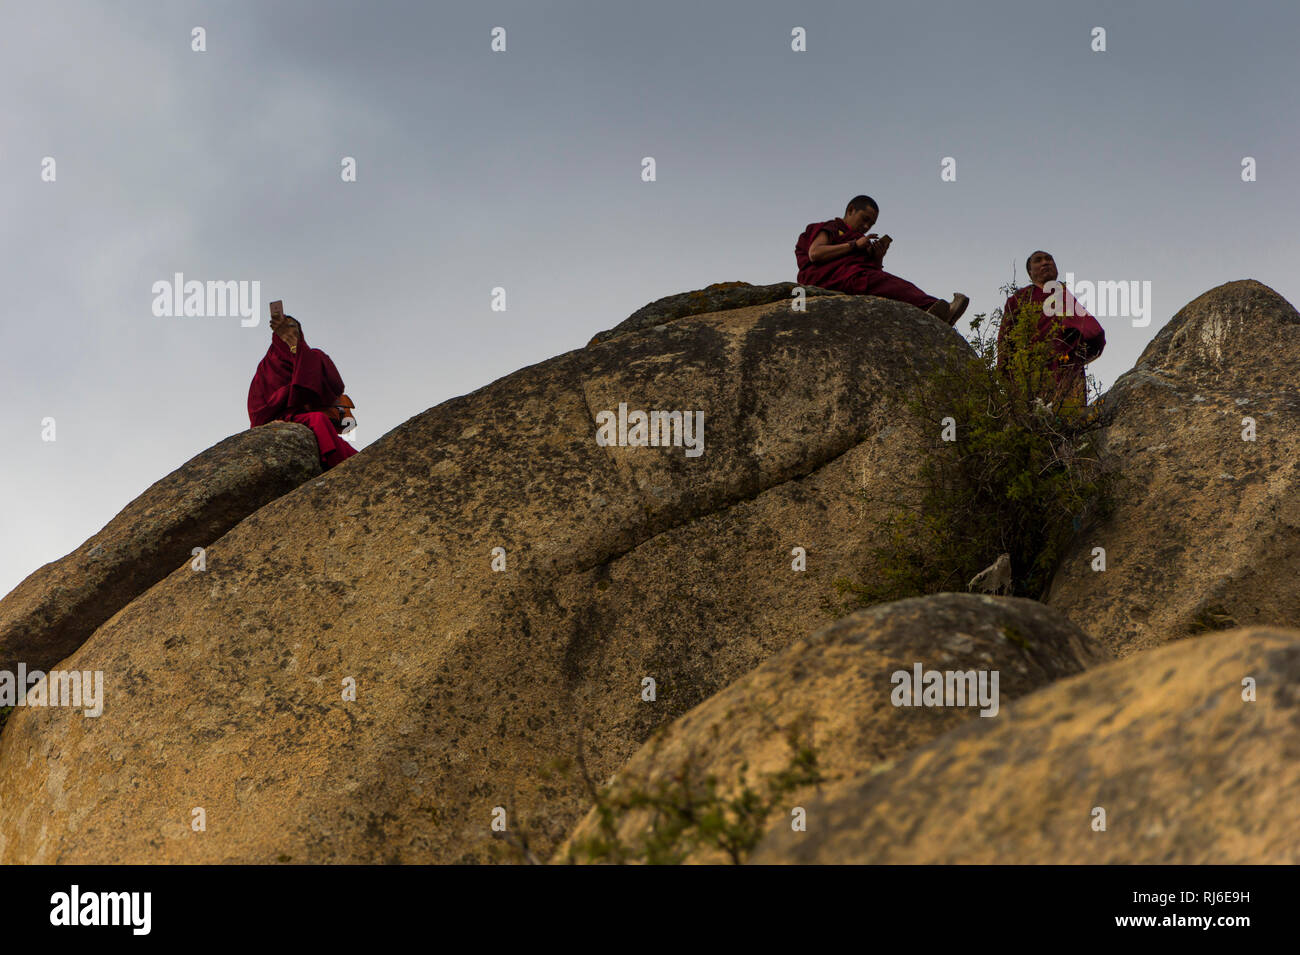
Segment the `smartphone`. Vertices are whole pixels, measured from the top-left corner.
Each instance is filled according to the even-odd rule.
[[[282,319],[284,315],[282,300],[277,300],[270,303],[270,314],[273,321],[278,318]]]

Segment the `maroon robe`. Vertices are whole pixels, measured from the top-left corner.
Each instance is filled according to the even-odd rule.
[[[327,469],[356,453],[355,449],[339,435],[333,423],[322,409],[334,405],[343,393],[344,384],[332,360],[321,350],[308,347],[301,333],[296,352],[292,352],[280,336],[273,334],[270,347],[259,364],[250,386],[248,397],[248,410],[251,426],[256,427],[274,420],[296,421],[311,428],[317,439],[323,466]]]
[[[1083,379],[1085,365],[1100,355],[1105,347],[1105,333],[1099,323],[1073,296],[1066,287],[1064,294],[1065,314],[1057,316],[1041,315],[1032,340],[1037,343],[1046,340],[1056,322],[1060,322],[1062,329],[1061,336],[1053,341],[1053,375],[1058,385],[1067,384],[1074,386]],[[1008,335],[1022,306],[1032,303],[1044,304],[1053,293],[1037,286],[1031,285],[1019,289],[1006,299],[998,334],[998,367],[1005,367],[1009,346]]]
[[[810,224],[797,242],[795,252],[798,269],[797,280],[800,284],[857,294],[869,294],[901,301],[925,310],[939,300],[928,295],[911,283],[883,270],[880,264],[868,259],[865,252],[856,252],[818,263],[811,262],[808,251],[817,235],[823,231],[827,231],[830,244],[842,244],[864,236],[863,232],[850,229],[841,217],[825,222]]]

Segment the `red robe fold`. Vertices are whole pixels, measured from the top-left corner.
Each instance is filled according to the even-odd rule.
[[[797,280],[800,284],[857,294],[869,294],[901,301],[926,310],[938,300],[927,294],[911,283],[883,270],[880,264],[868,259],[865,253],[852,253],[819,263],[812,263],[807,252],[820,232],[827,231],[830,244],[844,244],[867,234],[849,228],[841,217],[825,222],[810,224],[797,242],[795,252],[798,269]]]
[[[270,347],[259,364],[250,386],[248,400],[250,426],[255,427],[276,420],[296,421],[310,427],[317,438],[324,467],[329,468],[356,453],[355,449],[339,435],[331,420],[321,409],[333,405],[344,392],[344,384],[332,360],[321,350],[309,347],[301,335],[295,354],[278,335],[273,334]]]
[[[833,289],[865,268],[867,261],[861,254],[851,254],[820,263],[812,263],[807,253],[817,235],[823,231],[829,232],[828,241],[832,244],[842,244],[864,236],[863,232],[850,229],[841,217],[829,221],[810,224],[797,242],[795,252],[798,269],[797,279],[800,284]]]

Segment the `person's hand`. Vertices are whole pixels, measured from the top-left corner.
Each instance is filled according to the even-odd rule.
[[[888,249],[892,241],[891,237],[887,235],[871,243],[867,253],[869,260],[879,263]]]
[[[277,335],[290,347],[291,351],[295,351],[300,339],[300,328],[297,321],[282,315],[272,318],[271,329]]]
[[[875,240],[878,238],[878,234],[872,233],[854,240],[853,247],[853,252],[871,251]]]

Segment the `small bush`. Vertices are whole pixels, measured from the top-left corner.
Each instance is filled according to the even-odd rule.
[[[1227,609],[1220,605],[1201,607],[1194,615],[1192,620],[1188,627],[1188,632],[1193,635],[1197,634],[1231,629],[1240,625]]]
[[[598,833],[573,842],[567,860],[574,863],[651,864],[679,864],[698,850],[719,850],[734,864],[742,864],[766,832],[771,813],[786,810],[787,797],[796,790],[823,782],[814,748],[804,741],[797,725],[786,733],[791,752],[789,764],[779,772],[764,774],[756,787],[750,784],[747,764],[740,766],[734,795],[722,794],[717,777],[702,772],[691,754],[673,771],[652,781],[621,778],[600,790],[589,784],[597,814]],[[647,822],[628,843],[619,834],[627,814],[640,811],[648,813]]]

